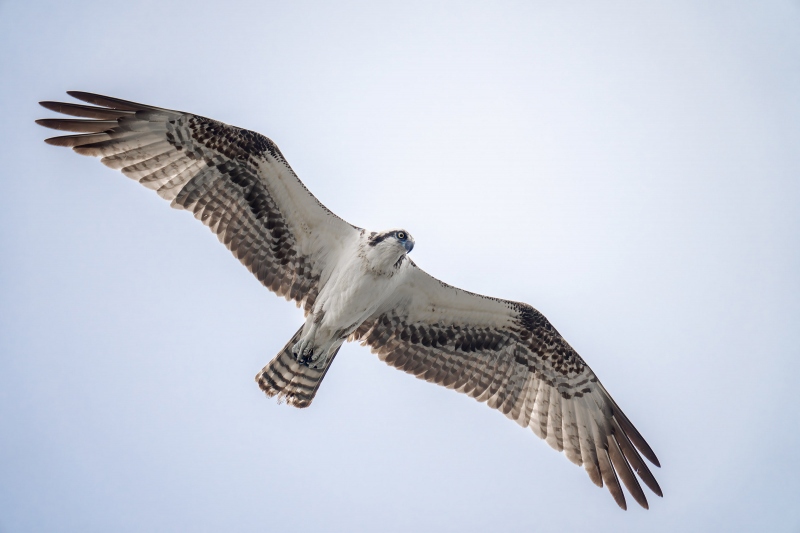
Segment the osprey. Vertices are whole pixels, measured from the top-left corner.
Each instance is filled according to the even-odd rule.
[[[376,232],[355,227],[332,213],[306,189],[270,138],[204,117],[84,92],[70,91],[69,95],[93,105],[41,101],[46,109],[79,118],[37,119],[39,125],[74,133],[46,139],[48,144],[73,148],[79,154],[100,157],[101,162],[150,188],[176,208],[188,210],[214,232],[222,243],[270,290],[303,308],[307,320],[275,358],[255,376],[265,394],[297,407],[308,407],[342,344],[350,339],[369,346],[384,362],[417,377],[465,393],[495,409],[533,432],[577,465],[582,465],[595,485],[607,487],[621,509],[627,508],[619,479],[642,507],[649,506],[635,474],[659,497],[663,492],[641,456],[660,467],[653,451],[586,364],[543,315],[527,304],[475,294],[443,283],[424,272],[409,259],[415,240],[403,228]]]

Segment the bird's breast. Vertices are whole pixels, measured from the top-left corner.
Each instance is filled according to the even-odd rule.
[[[380,275],[364,268],[356,262],[351,262],[334,272],[328,283],[320,293],[315,306],[324,312],[323,324],[334,329],[352,325],[358,325],[374,313],[386,299],[390,297],[402,280],[402,275]]]

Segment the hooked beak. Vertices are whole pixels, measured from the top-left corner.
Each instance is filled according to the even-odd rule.
[[[404,242],[404,248],[406,249],[407,253],[410,253],[412,250],[414,246],[414,241],[413,241],[410,239]]]

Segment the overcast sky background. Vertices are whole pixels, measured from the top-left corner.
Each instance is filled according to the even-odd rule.
[[[800,393],[800,62],[800,1],[720,2],[425,2],[0,2],[0,181],[0,531],[614,531],[800,531]],[[268,292],[190,214],[173,210],[153,193],[93,160],[42,143],[52,133],[32,122],[53,115],[35,102],[63,98],[74,88],[193,112],[261,132],[274,140],[310,190],[332,210],[355,225],[375,229],[403,226],[414,235],[416,264],[447,282],[473,291],[528,302],[545,314],[590,365],[659,455],[663,499],[648,493],[652,509],[623,511],[579,469],[532,434],[476,401],[394,370],[357,345],[343,347],[310,409],[300,411],[265,399],[252,377],[277,353],[303,320],[299,309]]]

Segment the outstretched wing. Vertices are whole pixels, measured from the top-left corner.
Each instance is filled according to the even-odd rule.
[[[312,307],[320,286],[330,274],[333,260],[347,240],[357,236],[357,230],[325,208],[299,180],[274,143],[262,135],[193,114],[160,108],[89,93],[70,91],[71,96],[96,106],[54,102],[40,102],[44,108],[82,119],[43,119],[36,122],[49,128],[79,133],[47,139],[48,144],[71,147],[79,154],[102,157],[101,162],[152,189],[176,208],[187,210],[211,229],[230,250],[265,286],[279,295],[294,300],[308,312]]]
[[[619,478],[639,504],[647,508],[647,500],[633,472],[657,495],[662,496],[661,489],[641,456],[660,467],[654,452],[613,400],[592,371],[542,314],[527,304],[486,297],[458,289],[433,278],[412,263],[407,282],[401,286],[395,298],[359,327],[352,337],[367,345],[385,362],[408,373],[466,394],[498,410],[524,427],[529,427],[555,449],[564,452],[574,464],[583,465],[592,481],[601,487],[605,484],[620,507],[627,508]]]

